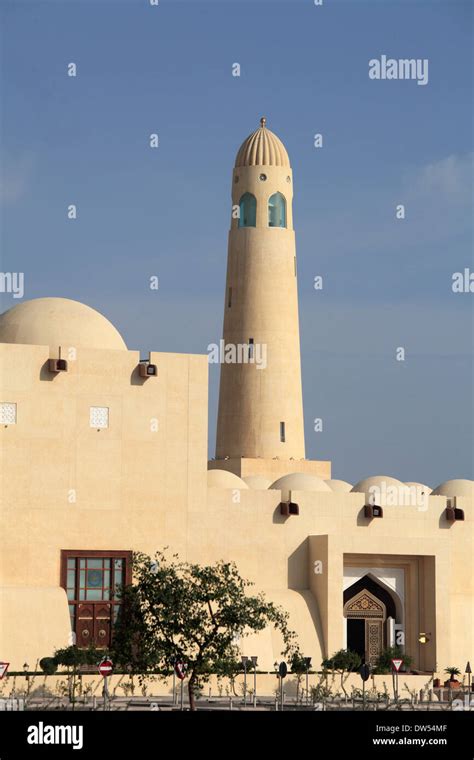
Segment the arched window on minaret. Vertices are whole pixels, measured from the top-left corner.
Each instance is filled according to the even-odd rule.
[[[268,203],[268,221],[269,227],[277,227],[286,228],[286,201],[284,196],[279,192],[278,192],[270,196]]]
[[[241,198],[239,204],[240,211],[238,227],[256,227],[256,199],[253,194],[246,192]]]

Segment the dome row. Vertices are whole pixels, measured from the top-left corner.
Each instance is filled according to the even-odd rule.
[[[374,476],[360,481],[353,486],[345,481],[336,479],[330,480],[324,480],[314,475],[303,473],[293,473],[283,476],[271,484],[270,480],[258,475],[241,478],[230,472],[218,469],[208,470],[208,488],[265,490],[270,489],[282,491],[282,498],[287,499],[289,491],[305,491],[333,493],[363,493],[369,496],[375,488],[382,491],[392,488],[399,490],[418,489],[422,495],[438,495],[448,497],[458,496],[470,498],[474,498],[474,481],[463,479],[456,479],[445,481],[432,490],[422,483],[410,482],[405,483],[389,476]]]

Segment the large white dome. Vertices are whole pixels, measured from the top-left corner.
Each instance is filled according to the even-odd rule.
[[[120,334],[116,329],[102,314],[88,306],[79,302],[65,298],[47,297],[22,302],[0,315],[0,342],[7,343],[42,345],[50,347],[51,352],[56,353],[59,347],[73,347],[128,350]]]

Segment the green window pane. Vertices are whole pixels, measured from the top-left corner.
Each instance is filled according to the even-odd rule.
[[[85,570],[80,570],[80,587],[84,587],[85,585]]]
[[[102,558],[87,558],[87,566],[88,568],[101,569],[103,566],[103,562]]]
[[[286,228],[286,201],[284,197],[281,193],[277,192],[270,197],[268,203],[268,221],[269,227],[279,227]]]
[[[74,588],[75,584],[75,570],[68,570],[67,573],[67,584],[68,588]]]
[[[73,588],[67,590],[67,598],[70,600],[74,600],[75,598],[75,589]]]
[[[102,589],[92,589],[88,588],[86,594],[86,599],[90,601],[100,601],[102,598]]]
[[[250,193],[245,193],[241,198],[239,204],[239,214],[238,227],[256,227],[256,199],[254,195]]]
[[[85,568],[86,564],[86,560],[82,558],[81,560],[80,558],[80,568]]]
[[[75,569],[76,565],[76,559],[74,558],[68,558],[67,563],[67,568],[70,569]]]

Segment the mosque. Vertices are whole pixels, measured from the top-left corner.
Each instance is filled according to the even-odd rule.
[[[131,580],[131,551],[151,553],[168,546],[183,559],[204,564],[222,559],[235,561],[241,574],[287,611],[303,652],[316,665],[339,649],[349,647],[373,663],[383,648],[396,643],[413,658],[415,671],[429,673],[473,659],[473,481],[456,479],[437,484],[403,483],[390,476],[367,477],[354,484],[331,478],[331,462],[307,460],[305,454],[298,312],[297,265],[292,212],[293,176],[286,148],[262,118],[260,126],[241,144],[232,174],[232,207],[224,304],[223,343],[215,459],[208,463],[208,356],[151,351],[146,358],[128,348],[118,331],[101,313],[73,300],[47,297],[22,302],[0,315],[1,552],[0,569],[0,658],[17,671],[75,640],[79,646],[108,646],[120,604],[120,587]],[[242,643],[242,654],[259,655],[259,668],[271,670],[281,648],[274,631],[266,630]],[[244,346],[243,352],[227,353],[227,347]]]

